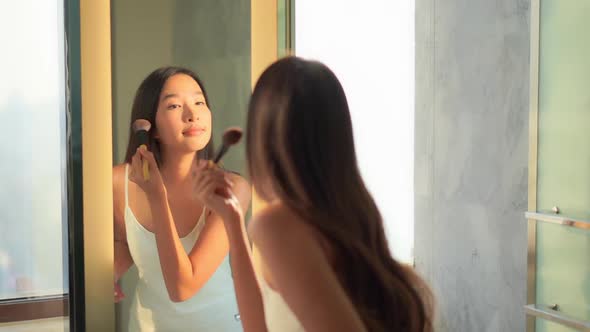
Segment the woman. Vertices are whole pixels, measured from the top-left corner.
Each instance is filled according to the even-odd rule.
[[[195,73],[185,68],[166,67],[155,70],[139,86],[133,105],[130,127],[138,119],[147,119],[150,123],[148,150],[140,149],[132,132],[130,136],[125,163],[115,166],[113,172],[115,241],[115,283],[135,263],[139,272],[139,279],[132,302],[129,323],[129,331],[226,331],[227,321],[234,322],[238,331],[240,325],[233,317],[237,313],[227,261],[229,246],[223,222],[218,214],[206,208],[203,202],[193,196],[196,162],[211,158],[211,113],[204,86]],[[250,198],[250,187],[244,179],[232,173],[220,172],[221,177],[209,179],[212,184],[230,186],[239,199],[242,213],[246,213]],[[141,167],[143,159],[149,163],[150,180],[144,181]]]
[[[248,225],[249,234],[260,262],[259,277],[254,273],[238,192],[226,184],[221,191],[204,190],[197,185],[196,191],[208,207],[222,216],[229,238],[236,293],[245,331],[309,331],[403,331],[416,332],[433,331],[429,289],[411,269],[400,264],[391,256],[384,231],[382,218],[362,179],[357,165],[350,114],[343,89],[335,75],[323,64],[289,56],[267,68],[257,83],[250,103],[247,133],[247,156],[250,175],[254,189],[267,204]],[[208,169],[203,162],[199,169],[202,177],[221,175],[221,169]]]

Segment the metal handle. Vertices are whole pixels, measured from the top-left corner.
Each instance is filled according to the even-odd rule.
[[[559,324],[565,326],[581,331],[590,332],[590,322],[571,317],[566,315],[559,311],[550,308],[550,306],[542,306],[532,304],[524,306],[526,314],[551,321]]]
[[[557,224],[582,229],[590,230],[590,221],[578,219],[571,218],[564,216],[552,214],[547,214],[535,212],[525,212],[525,218],[529,219]]]

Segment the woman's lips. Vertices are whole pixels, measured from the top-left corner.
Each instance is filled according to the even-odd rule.
[[[183,135],[188,136],[196,136],[200,135],[205,132],[205,128],[201,127],[192,127],[190,128],[189,128],[184,131],[183,130]]]

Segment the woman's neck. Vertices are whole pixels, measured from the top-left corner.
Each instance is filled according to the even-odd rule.
[[[163,155],[162,165],[160,167],[160,171],[163,180],[166,185],[178,186],[176,185],[187,183],[186,181],[191,175],[194,163],[196,163],[197,155],[196,153],[189,153],[191,154],[173,155]]]

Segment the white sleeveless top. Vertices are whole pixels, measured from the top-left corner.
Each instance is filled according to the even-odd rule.
[[[271,288],[265,280],[260,270],[258,271],[263,302],[265,321],[268,332],[304,332],[305,330],[280,293]],[[260,256],[259,258],[257,250],[254,246],[253,251],[253,258],[260,261]]]
[[[129,324],[128,331],[134,332],[157,331],[167,332],[182,331],[201,331],[224,332],[243,331],[238,318],[238,311],[228,257],[227,256],[218,269],[200,290],[193,297],[186,301],[175,303],[170,300],[167,291],[162,274],[156,242],[155,235],[139,223],[128,203],[128,181],[126,177],[125,186],[125,212],[124,217],[129,249],[134,262],[138,269],[139,277],[129,314]],[[205,208],[194,229],[187,235],[179,240],[187,253],[191,251],[205,223],[206,216]]]

